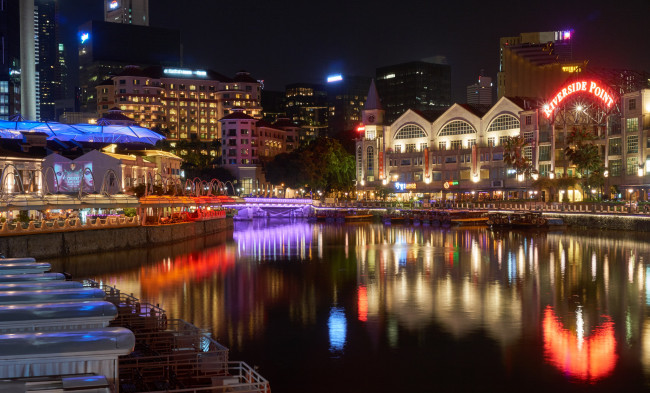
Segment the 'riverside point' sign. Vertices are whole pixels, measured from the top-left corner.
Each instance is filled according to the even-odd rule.
[[[554,111],[558,108],[560,104],[566,97],[575,93],[579,93],[584,92],[592,95],[596,98],[600,100],[605,107],[609,108],[613,105],[615,98],[612,93],[609,92],[609,89],[595,81],[577,81],[569,84],[560,90],[548,104],[544,105],[543,110],[547,118],[550,118]]]

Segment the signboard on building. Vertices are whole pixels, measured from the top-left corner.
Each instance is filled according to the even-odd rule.
[[[443,186],[445,189],[449,189],[451,186],[455,186],[459,184],[459,182],[457,181],[446,181],[443,185]]]
[[[378,174],[380,179],[383,179],[384,175],[384,154],[381,150],[379,153],[378,151]]]
[[[614,102],[618,100],[616,94],[612,92],[610,88],[601,82],[592,80],[584,80],[572,82],[561,88],[548,103],[543,106],[543,111],[546,117],[550,118],[564,99],[577,93],[587,94],[600,103],[600,105],[608,109],[612,108]]]
[[[89,191],[94,190],[94,183],[92,169],[93,165],[92,162],[74,162],[70,161],[66,162],[59,161],[54,163],[53,167],[56,178],[54,185],[54,191],[62,193],[78,192],[81,188],[81,190]]]

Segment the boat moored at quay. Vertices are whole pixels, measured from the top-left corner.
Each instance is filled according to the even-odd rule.
[[[269,382],[245,362],[229,360],[229,350],[211,337],[209,333],[181,319],[169,319],[164,309],[141,300],[116,288],[92,280],[68,281],[69,275],[50,273],[51,265],[45,262],[37,262],[32,258],[0,259],[0,266],[11,267],[0,271],[0,391],[31,391],[35,390],[62,391],[73,390],[80,393],[143,392],[165,391],[170,392],[192,391],[215,392],[237,391],[270,393]]]

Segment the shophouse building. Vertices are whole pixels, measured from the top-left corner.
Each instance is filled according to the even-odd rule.
[[[566,148],[572,146],[570,135],[576,130],[588,130],[594,137],[592,143],[596,145],[603,160],[604,184],[590,192],[606,197],[647,199],[650,183],[650,89],[628,86],[629,90],[621,90],[621,84],[602,73],[581,73],[556,86],[555,93],[545,98],[502,97],[491,108],[454,104],[438,117],[432,118],[410,109],[392,123],[382,123],[384,113],[375,88],[371,87],[363,114],[365,128],[356,146],[357,188],[368,195],[378,187],[386,186],[401,199],[419,198],[442,202],[450,200],[526,199],[550,200],[558,190],[564,200],[579,201],[589,197],[580,185],[580,175],[571,161],[565,156]],[[506,138],[522,135],[526,142],[523,152],[530,164],[529,175],[520,175],[503,161]],[[539,177],[558,178],[576,178],[576,183],[561,190],[533,189],[533,184]]]
[[[261,166],[262,160],[271,159],[278,154],[291,151],[299,145],[299,128],[287,119],[279,119],[275,124],[270,124],[246,114],[244,108],[234,108],[233,113],[225,116],[220,121],[223,132],[221,141],[222,147],[222,165],[236,177],[239,191],[244,194],[270,193],[273,187],[265,181]]]

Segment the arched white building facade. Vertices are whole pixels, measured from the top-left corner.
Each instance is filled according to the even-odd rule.
[[[366,124],[365,136],[368,137],[368,128],[372,129],[371,138],[361,138],[357,143],[357,188],[362,192],[370,193],[380,186],[387,187],[401,199],[409,199],[415,195],[428,197],[434,200],[461,199],[470,195],[484,199],[500,199],[509,197],[521,197],[526,188],[503,163],[503,145],[505,138],[522,134],[534,138],[535,127],[522,131],[522,118],[537,115],[532,101],[503,97],[491,108],[477,108],[467,105],[455,104],[437,117],[432,117],[409,109],[391,125]],[[532,161],[534,153],[531,146],[526,151]],[[373,108],[375,118],[384,118],[377,115],[378,108]],[[537,124],[529,119],[530,125]]]

